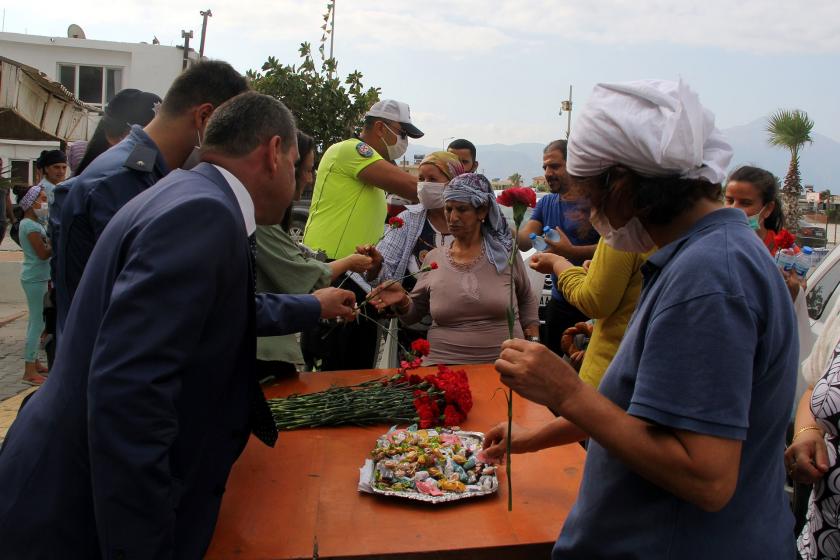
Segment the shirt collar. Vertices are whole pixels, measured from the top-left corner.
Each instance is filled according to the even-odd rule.
[[[651,255],[643,266],[643,269],[654,270],[658,270],[664,268],[671,259],[679,252],[686,241],[700,231],[715,226],[730,223],[741,223],[748,226],[745,215],[742,210],[733,208],[722,208],[708,214],[696,222],[683,236],[663,247]]]
[[[227,182],[236,197],[239,206],[244,220],[247,235],[250,236],[256,231],[255,210],[253,202],[250,194],[240,180],[223,167],[213,164],[216,169],[220,172]]]

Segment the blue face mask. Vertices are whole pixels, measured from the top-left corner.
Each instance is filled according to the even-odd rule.
[[[751,216],[749,215],[747,216],[750,227],[755,231],[757,231],[760,229],[761,215],[766,207],[765,205],[755,214]]]

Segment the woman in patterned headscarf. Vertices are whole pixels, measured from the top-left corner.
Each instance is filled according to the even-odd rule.
[[[381,266],[376,266],[366,274],[372,283],[402,278],[407,274],[418,271],[428,252],[435,248],[447,245],[452,241],[444,213],[443,191],[448,183],[455,177],[464,173],[463,167],[456,155],[443,151],[436,151],[426,156],[421,162],[418,168],[418,196],[420,204],[410,206],[397,216],[403,223],[402,227],[388,229],[385,236],[376,248],[382,256]],[[414,278],[407,278],[402,284],[409,291],[414,287]]]
[[[453,239],[451,244],[431,250],[424,259],[423,266],[431,266],[434,270],[422,273],[410,294],[392,286],[373,292],[372,301],[380,310],[392,305],[403,322],[411,323],[429,313],[433,320],[428,336],[432,351],[423,364],[464,364],[493,362],[498,356],[502,342],[508,338],[507,313],[511,277],[508,262],[513,246],[512,233],[496,201],[490,184],[483,175],[467,173],[454,178],[443,192],[444,208],[448,229]],[[514,310],[516,314],[515,337],[538,336],[537,299],[531,288],[525,267],[517,251],[514,262],[515,294]]]

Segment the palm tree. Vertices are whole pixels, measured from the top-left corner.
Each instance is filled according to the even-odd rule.
[[[804,145],[812,142],[811,134],[814,124],[804,111],[796,110],[779,110],[768,119],[767,130],[770,144],[788,149],[791,154],[790,164],[784,181],[783,192],[783,206],[785,217],[785,221],[791,231],[798,230],[800,214],[798,203],[802,190],[799,166],[799,154]]]
[[[522,184],[522,178],[521,174],[517,173],[514,173],[508,178],[511,182],[511,186],[514,187],[520,187]]]

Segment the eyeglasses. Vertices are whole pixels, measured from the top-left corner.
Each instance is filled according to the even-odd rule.
[[[388,126],[388,124],[383,121],[383,124],[390,132],[396,136],[400,137],[402,139],[406,139],[407,137],[407,133],[401,129],[399,129],[396,132]]]

